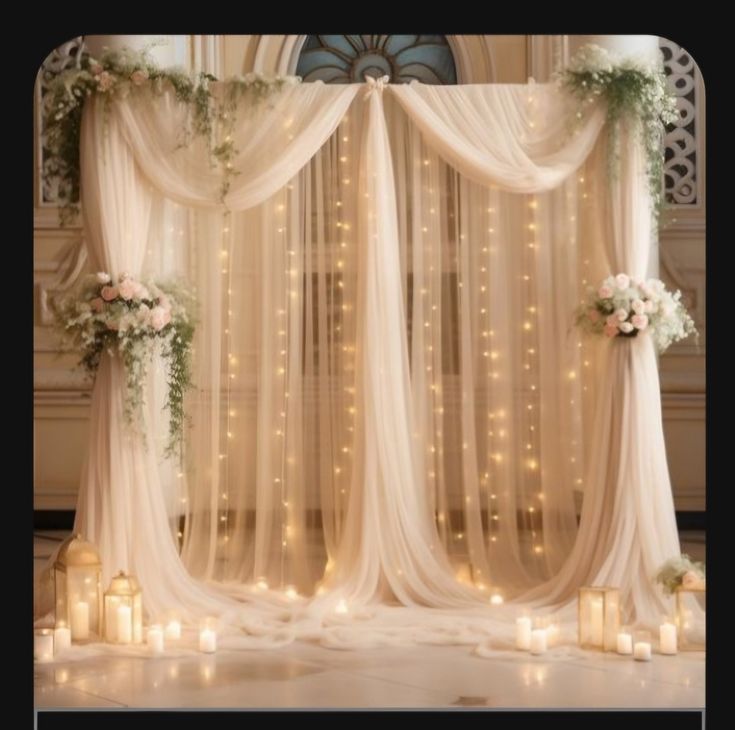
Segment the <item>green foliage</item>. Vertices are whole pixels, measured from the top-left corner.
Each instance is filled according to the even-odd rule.
[[[193,77],[180,69],[160,69],[151,59],[147,49],[139,52],[124,49],[116,52],[106,52],[97,60],[84,51],[77,68],[65,70],[50,82],[49,90],[44,99],[44,128],[47,140],[46,171],[57,178],[61,226],[73,222],[79,211],[80,175],[79,153],[82,116],[85,100],[94,94],[104,100],[104,114],[109,113],[109,103],[132,94],[151,93],[158,96],[171,91],[178,102],[188,106],[190,111],[187,128],[182,130],[183,146],[190,144],[194,136],[206,139],[213,163],[219,164],[222,174],[221,198],[225,196],[235,175],[239,174],[233,165],[238,153],[230,135],[236,124],[237,105],[245,96],[255,103],[287,84],[298,83],[298,77],[281,77],[268,78],[258,74],[250,74],[225,82],[225,94],[214,95],[209,85],[218,79],[205,72]]]
[[[595,46],[584,46],[578,53],[567,68],[558,75],[559,83],[577,98],[579,103],[577,118],[582,120],[601,98],[607,105],[608,151],[609,170],[613,177],[618,171],[620,149],[620,127],[622,122],[631,122],[635,124],[646,155],[648,184],[652,202],[652,213],[657,224],[664,203],[663,186],[664,137],[666,124],[674,123],[679,117],[675,97],[667,88],[665,75],[662,69],[629,61],[614,64],[605,50]]]

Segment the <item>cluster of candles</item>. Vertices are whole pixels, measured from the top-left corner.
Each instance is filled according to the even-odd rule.
[[[621,655],[632,655],[636,661],[651,661],[652,655],[652,646],[650,633],[646,631],[636,631],[634,634],[624,626],[617,635],[617,653]],[[666,618],[659,628],[659,650],[662,655],[676,655],[678,651],[677,634],[677,626]]]
[[[527,616],[522,616],[516,619],[516,647],[520,650],[528,651],[535,656],[545,653],[547,649],[554,646],[558,643],[560,635],[559,625],[547,619],[536,619],[536,628],[531,617]]]
[[[521,616],[516,619],[516,649],[527,651],[534,655],[540,655],[558,643],[559,637],[559,626],[555,623],[549,623],[545,626],[538,626],[543,620],[537,620],[536,628],[531,617],[527,616]],[[633,633],[624,626],[617,635],[617,653],[623,655],[632,655],[636,661],[650,661],[652,657],[652,646],[650,633],[646,631],[637,631]],[[676,655],[678,650],[677,643],[677,628],[675,624],[667,619],[659,626],[659,652],[664,655]]]
[[[72,639],[84,640],[89,638],[89,631],[82,637],[74,629],[74,623],[71,628],[61,625],[53,629],[40,629],[35,632],[34,641],[34,658],[39,662],[48,662],[72,646]],[[166,641],[177,641],[181,639],[181,623],[177,620],[171,620],[164,626],[160,624],[154,624],[149,627],[146,634],[146,643],[152,655],[158,655],[164,653]],[[217,646],[217,633],[208,619],[199,631],[199,651],[203,653],[215,653]],[[132,637],[128,628],[131,622],[128,617],[126,628],[121,632],[122,621],[118,623],[117,643],[126,644],[132,643]]]

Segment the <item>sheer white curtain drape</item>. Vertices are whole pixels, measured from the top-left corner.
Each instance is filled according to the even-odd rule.
[[[118,273],[185,276],[196,285],[200,306],[186,460],[180,465],[164,464],[154,447],[124,429],[120,364],[105,359],[95,385],[90,446],[75,525],[102,548],[106,579],[119,568],[130,568],[141,581],[147,615],[153,619],[175,611],[187,621],[211,613],[245,634],[244,646],[312,637],[342,648],[411,640],[474,643],[490,636],[508,639],[514,607],[489,605],[490,593],[538,605],[567,603],[582,582],[606,580],[622,586],[627,608],[642,621],[658,620],[651,572],[678,548],[662,433],[655,360],[648,337],[614,344],[581,342],[571,322],[583,289],[613,269],[643,276],[651,241],[642,153],[634,139],[622,146],[621,175],[608,188],[602,136],[604,109],[595,109],[576,131],[566,127],[570,103],[552,86],[327,86],[318,83],[287,87],[257,102],[246,96],[237,103],[235,123],[212,132],[231,135],[239,152],[223,206],[220,197],[223,171],[210,166],[204,143],[179,146],[190,113],[169,94],[116,100],[104,118],[98,101],[86,106],[82,139],[82,202],[94,265]],[[148,433],[160,431],[160,375],[152,374]],[[575,544],[577,502],[584,491],[584,511]]]

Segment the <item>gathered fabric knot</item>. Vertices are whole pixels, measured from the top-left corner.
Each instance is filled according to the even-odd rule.
[[[381,77],[377,78],[367,75],[365,75],[365,80],[368,87],[368,90],[364,97],[365,100],[376,90],[382,93],[383,90],[386,84],[388,84],[390,79],[389,75],[385,75]]]

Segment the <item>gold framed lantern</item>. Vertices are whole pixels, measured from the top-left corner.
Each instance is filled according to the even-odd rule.
[[[675,590],[676,623],[678,636],[678,648],[682,651],[706,651],[706,588],[703,582],[695,587],[678,586]]]
[[[617,636],[620,624],[620,604],[619,589],[610,587],[583,587],[579,588],[578,613],[578,639],[580,647],[614,652],[617,648]]]
[[[112,580],[109,587],[104,594],[104,629],[106,642],[121,644],[141,643],[143,639],[142,624],[142,592],[135,578],[121,570]]]
[[[78,533],[74,533],[62,543],[53,566],[53,576],[55,603],[55,628],[70,627],[72,641],[80,644],[101,636],[102,612],[101,562],[98,551],[93,544],[87,541]]]

